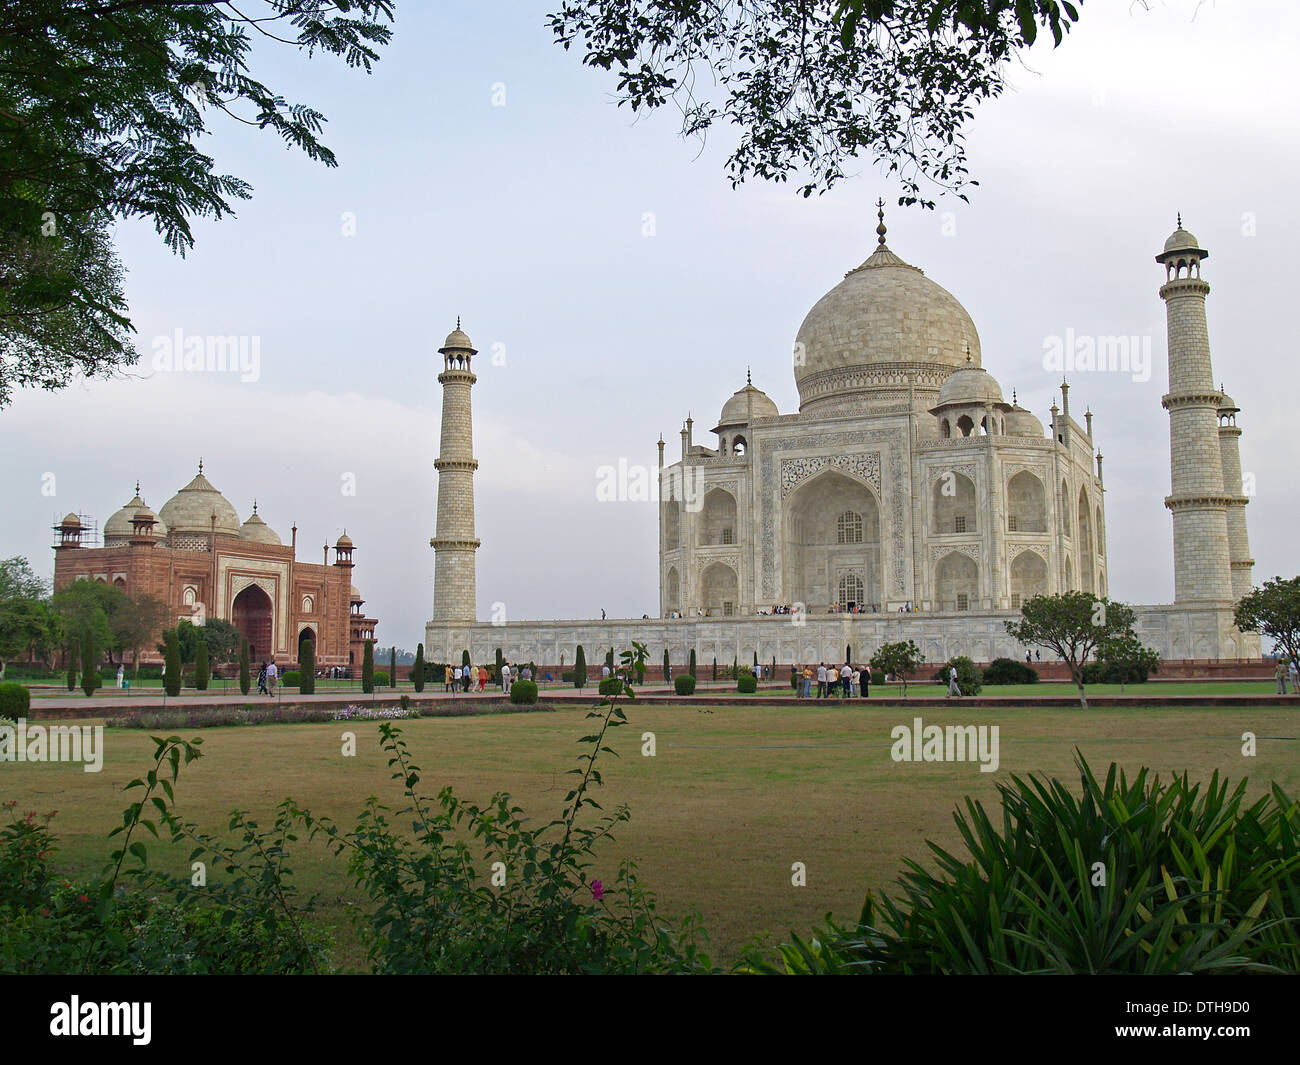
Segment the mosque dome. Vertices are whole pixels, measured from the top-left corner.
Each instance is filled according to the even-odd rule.
[[[239,538],[245,541],[274,546],[282,546],[282,540],[260,517],[257,512],[257,505],[255,501],[253,512],[239,529]]]
[[[359,591],[355,585],[350,585],[350,600],[353,601],[364,602]]]
[[[443,347],[438,350],[443,353],[448,350],[463,350],[476,351],[468,335],[460,329],[458,320],[457,328],[447,335]]]
[[[975,364],[972,360],[950,374],[940,388],[936,408],[951,405],[980,406],[989,405],[1006,408],[1006,404],[997,381],[983,368]]]
[[[746,386],[734,393],[724,404],[718,422],[717,429],[748,424],[752,418],[777,417],[780,412],[775,402],[765,393],[747,381]]]
[[[104,546],[112,546],[127,543],[134,534],[134,525],[133,520],[138,513],[147,512],[154,517],[140,494],[139,484],[137,483],[135,496],[105,522],[103,529]],[[166,534],[166,526],[158,521],[153,530],[155,536],[163,538]]]
[[[344,533],[340,536],[336,542],[336,548],[342,548],[346,549],[354,546],[352,539],[347,534],[345,530]]]
[[[1017,401],[1006,414],[1004,419],[1006,435],[1039,438],[1044,438],[1046,434],[1041,421],[1030,411],[1020,406]]]
[[[1185,229],[1181,225],[1171,234],[1164,244],[1164,253],[1187,250],[1199,250],[1198,242],[1194,235]]]
[[[980,364],[979,336],[969,315],[955,297],[891,251],[885,244],[882,216],[879,245],[873,254],[813,306],[797,333],[795,378],[800,396],[800,411],[816,410],[820,406],[844,408],[846,397],[858,396],[864,404],[872,392],[905,388],[911,374],[922,387],[937,385],[948,369],[965,366],[968,356],[977,368]]]
[[[162,506],[158,514],[172,534],[208,535],[213,529],[212,518],[215,514],[215,532],[222,535],[239,536],[240,524],[236,510],[222,494],[215,489],[202,473],[202,463],[200,469],[195,478]]]

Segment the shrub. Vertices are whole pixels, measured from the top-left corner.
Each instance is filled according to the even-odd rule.
[[[281,684],[287,687],[300,687],[302,678],[300,670],[288,670],[282,674],[280,678]]]
[[[757,688],[757,677],[753,674],[742,670],[737,680],[737,691],[741,693],[751,694],[756,692]]]
[[[576,688],[584,688],[587,680],[587,669],[584,649],[582,645],[578,645],[576,653],[573,675],[573,683]]]
[[[1232,787],[1215,772],[1208,784],[1192,783],[1186,773],[1165,784],[1144,767],[1131,780],[1113,764],[1101,782],[1078,755],[1079,795],[1060,781],[1035,775],[997,783],[1001,809],[986,812],[982,803],[969,799],[955,818],[963,842],[959,856],[930,843],[926,867],[911,861],[901,878],[902,898],[867,899],[856,927],[827,926],[812,945],[800,939],[782,950],[779,964],[759,960],[749,971],[908,974],[1001,974],[1024,973],[1159,974],[1286,972],[1300,970],[1300,930],[1294,917],[1300,902],[1300,833],[1295,832],[1296,801],[1276,784],[1247,807],[1247,780]],[[1095,861],[1104,864],[1105,883],[1097,883]]]
[[[97,662],[98,652],[93,632],[88,628],[82,636],[81,651],[81,657],[83,673],[81,686],[85,695],[89,698],[98,686]]]
[[[25,717],[30,707],[30,692],[26,686],[16,682],[0,682],[0,718],[16,721],[19,717]]]
[[[982,675],[980,670],[968,656],[957,656],[950,660],[941,670],[941,682],[946,686],[948,682],[948,676],[950,668],[955,667],[957,671],[957,681],[959,690],[962,696],[972,696],[978,694],[982,686]]]
[[[242,694],[247,696],[251,685],[249,650],[247,637],[241,639],[241,648],[239,662],[239,686]]]
[[[300,678],[298,683],[301,694],[313,694],[315,690],[315,645],[313,639],[306,639],[299,646],[299,671]]]
[[[574,682],[576,674],[572,671],[563,671],[561,674],[561,683],[570,684]]]
[[[165,631],[164,638],[165,674],[163,674],[164,686],[167,695],[174,697],[179,695],[183,679],[177,630],[173,628]]]
[[[389,674],[385,671],[381,670],[374,673],[374,678],[373,682],[375,686],[381,686],[379,687],[389,686]]]
[[[207,691],[211,675],[209,664],[208,647],[201,633],[195,647],[195,688],[199,691]]]
[[[988,685],[1035,684],[1039,679],[1038,672],[1026,663],[1003,657],[993,660],[983,672],[983,684]]]
[[[538,688],[536,683],[532,681],[520,680],[512,682],[510,689],[510,700],[513,705],[531,705],[537,703],[538,693]]]
[[[415,692],[423,693],[426,681],[426,676],[423,643],[417,643],[417,650],[414,664],[411,671],[411,676]]]
[[[375,683],[374,668],[373,640],[366,640],[364,646],[362,672],[362,684],[363,692],[367,694],[373,693]]]
[[[681,674],[674,678],[674,687],[677,695],[688,696],[694,693],[696,685],[696,678],[689,674]]]
[[[610,696],[622,694],[623,688],[623,681],[617,676],[612,676],[603,679],[599,682],[598,691],[601,696]]]
[[[71,692],[76,688],[78,657],[78,644],[74,640],[69,647],[67,659],[67,673],[66,682],[68,691]]]
[[[1146,683],[1153,668],[1143,662],[1112,663],[1100,661],[1086,664],[1082,669],[1083,682],[1088,685],[1104,683],[1115,684]]]

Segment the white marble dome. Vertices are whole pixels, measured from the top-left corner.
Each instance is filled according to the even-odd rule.
[[[723,406],[718,423],[718,428],[748,424],[752,414],[752,418],[772,417],[780,415],[776,403],[765,393],[750,383],[730,397]]]
[[[133,520],[136,514],[142,512],[149,512],[149,508],[142,498],[137,483],[135,496],[105,522],[103,530],[104,546],[111,546],[128,543],[134,534]],[[162,538],[166,536],[167,529],[164,523],[157,521],[153,528],[154,537]]]
[[[282,540],[258,515],[255,502],[253,512],[240,528],[239,535],[241,539],[250,542],[275,546],[282,546]]]
[[[201,469],[195,478],[162,506],[159,516],[172,534],[208,535],[213,529],[211,518],[215,515],[215,532],[220,535],[239,536],[241,524],[236,510],[206,478]]]
[[[975,367],[980,365],[980,341],[972,319],[954,296],[881,244],[872,255],[814,305],[798,331],[795,353],[795,378],[804,412],[824,404],[842,406],[846,398],[859,393],[864,402],[873,390],[906,388],[908,373],[915,373],[921,386],[937,384],[947,367],[963,367],[969,356]]]
[[[974,364],[973,360],[949,375],[940,388],[936,408],[953,405],[1006,407],[1005,402],[998,383],[988,371]]]

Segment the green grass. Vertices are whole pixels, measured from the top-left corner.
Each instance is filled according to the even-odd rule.
[[[628,724],[611,735],[620,758],[603,756],[598,800],[608,809],[626,801],[633,814],[590,875],[612,882],[620,856],[632,856],[666,912],[703,911],[717,960],[730,963],[753,933],[808,932],[828,910],[847,918],[857,913],[865,890],[888,888],[907,858],[926,860],[925,840],[960,850],[951,814],[964,795],[994,802],[996,781],[1010,773],[1047,772],[1073,781],[1072,752],[1077,745],[1099,773],[1111,761],[1206,779],[1217,768],[1234,780],[1249,774],[1256,795],[1273,779],[1294,795],[1300,791],[1300,724],[1291,708],[1147,710],[1141,707],[1079,711],[1011,707],[962,713],[959,704],[918,711],[926,722],[998,724],[1002,763],[997,773],[981,773],[976,764],[897,764],[890,759],[890,729],[914,716],[902,707],[807,703],[797,709],[691,702],[676,706],[632,706]],[[179,813],[215,832],[237,806],[269,825],[275,806],[285,795],[348,826],[371,793],[401,809],[373,724],[330,723],[202,730],[204,758],[184,770],[177,791]],[[482,800],[498,789],[509,791],[529,817],[549,820],[559,812],[586,726],[583,707],[549,713],[417,720],[401,724],[430,796],[449,783],[464,797]],[[106,839],[128,801],[121,786],[145,770],[153,747],[146,732],[108,729],[104,771],[90,775],[73,765],[0,765],[0,800],[18,799],[18,812],[58,810],[54,823],[63,845],[55,860],[64,871],[83,876],[101,869],[113,844]],[[300,844],[293,863],[301,887],[323,894],[320,920],[339,935],[339,962],[355,968],[364,960],[344,914],[360,898],[340,863],[315,845]],[[149,842],[152,864],[189,876],[188,848]],[[357,757],[340,757],[341,732],[358,734]],[[1257,757],[1242,757],[1242,732],[1259,736]],[[805,862],[808,886],[791,887],[791,864]],[[640,755],[641,737],[648,730],[657,737],[655,758]]]

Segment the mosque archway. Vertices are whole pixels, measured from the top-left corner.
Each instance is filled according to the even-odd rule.
[[[1094,580],[1094,545],[1089,503],[1086,490],[1081,489],[1078,504],[1078,539],[1077,548],[1080,561],[1080,580],[1083,592],[1096,592]]]
[[[681,527],[680,506],[674,501],[667,501],[662,506],[665,550],[677,550],[681,545]]]
[[[309,626],[303,628],[299,634],[297,643],[299,650],[299,655],[301,658],[303,642],[312,641],[314,651],[318,656],[320,652],[320,647],[318,639],[314,629]]]
[[[735,614],[738,606],[738,582],[736,571],[730,566],[720,562],[715,562],[706,567],[701,576],[701,588],[702,606],[710,616],[731,616]]]
[[[933,504],[933,526],[931,531],[936,534],[970,533],[977,531],[977,503],[974,483],[965,475],[947,470],[936,481],[932,492]]]
[[[861,583],[859,599],[855,600],[860,609],[869,609],[882,603],[882,553],[879,504],[870,487],[834,469],[822,472],[799,487],[786,501],[784,518],[786,557],[784,571],[786,603],[804,603],[809,612],[822,612],[840,600],[840,579],[852,573]]]
[[[1011,565],[1010,573],[1011,609],[1018,609],[1032,597],[1048,594],[1047,572],[1047,564],[1041,555],[1034,551],[1026,550],[1017,555]]]
[[[1007,490],[1008,532],[1047,532],[1045,491],[1042,481],[1030,471],[1021,471],[1009,480]]]
[[[273,608],[271,600],[264,590],[256,585],[250,585],[237,595],[232,604],[232,622],[249,642],[250,660],[268,659],[272,653],[272,632]]]
[[[737,523],[737,512],[736,499],[731,493],[719,488],[713,488],[706,493],[700,519],[700,545],[726,545],[736,543]]]
[[[681,600],[680,578],[676,567],[669,567],[666,577],[665,607],[667,612],[676,611],[680,613],[682,608]]]

